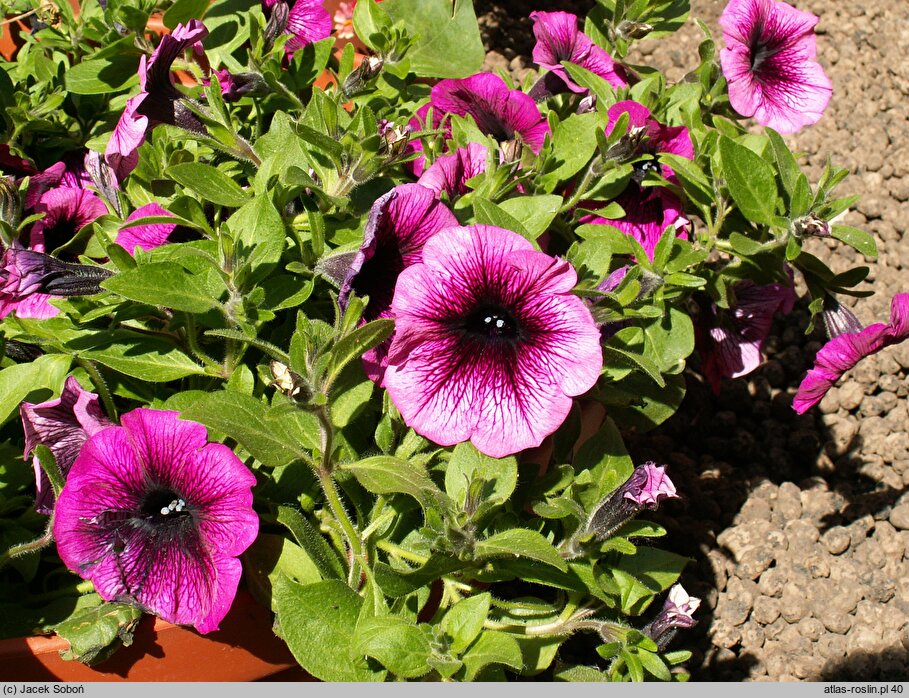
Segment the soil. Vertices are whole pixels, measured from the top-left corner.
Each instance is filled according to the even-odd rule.
[[[688,374],[688,393],[680,411],[659,429],[628,441],[636,462],[651,460],[666,464],[681,496],[650,516],[669,530],[661,546],[693,558],[680,580],[688,592],[703,599],[696,627],[677,636],[674,647],[695,652],[687,665],[693,681],[892,681],[909,679],[909,422],[909,343],[892,347],[861,362],[836,385],[819,406],[800,417],[790,409],[793,394],[826,337],[818,329],[807,336],[808,314],[804,300],[787,317],[779,316],[766,346],[767,363],[749,376],[725,383],[719,397],[693,371]],[[862,196],[842,221],[873,233],[880,252],[863,287],[875,295],[855,300],[840,296],[864,324],[888,321],[891,296],[909,287],[909,132],[909,2],[869,3],[864,0],[795,0],[789,3],[818,15],[817,55],[835,87],[830,105],[819,123],[787,138],[813,184],[817,182],[827,159],[851,172],[837,192]],[[589,0],[554,2],[475,0],[487,51],[486,69],[505,69],[521,81],[534,66],[530,57],[534,41],[528,14],[534,10],[564,10],[583,16],[594,4]],[[675,37],[657,42],[640,41],[630,62],[659,66],[673,82],[697,64],[701,30],[690,20]],[[840,243],[814,240],[812,250],[837,272],[865,260]],[[704,20],[721,46],[718,19],[726,0],[692,0],[692,16]]]

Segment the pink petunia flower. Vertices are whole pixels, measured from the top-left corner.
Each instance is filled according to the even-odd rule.
[[[24,402],[19,406],[25,437],[25,457],[32,453],[37,445],[42,444],[50,449],[62,474],[65,478],[86,440],[102,429],[115,424],[105,416],[100,406],[98,396],[94,393],[84,390],[74,377],[68,376],[60,397],[38,404]],[[35,509],[42,514],[50,514],[54,504],[54,495],[47,476],[41,467],[37,457],[33,457],[37,492]]]
[[[192,625],[202,634],[216,630],[233,602],[242,572],[238,557],[251,544],[258,534],[258,517],[252,507],[253,474],[226,445],[208,442],[206,428],[194,422],[179,420],[177,412],[139,408],[122,416],[122,426],[104,428],[88,438],[71,468],[55,507],[53,532],[61,559],[72,571],[91,581],[102,599],[131,603],[172,623]]]
[[[832,83],[816,59],[816,43],[814,32],[818,17],[809,12],[800,11],[780,0],[730,0],[719,20],[726,46],[720,53],[721,68],[728,84],[730,104],[741,115],[754,118],[760,124],[784,133],[791,133],[819,121],[832,95]]]
[[[436,198],[434,192],[418,184],[403,184],[379,198],[373,205],[367,220],[363,243],[346,271],[339,293],[339,304],[345,309],[351,293],[370,298],[362,319],[364,323],[381,317],[392,317],[392,302],[400,272],[422,260],[422,250],[427,240],[441,229],[458,225],[457,220],[448,208]],[[391,338],[363,356],[364,369],[371,379],[382,385]]]
[[[489,225],[446,228],[430,238],[423,248],[422,263],[408,267],[399,275],[392,306],[396,327],[385,375],[385,386],[406,423],[422,435],[444,446],[470,439],[479,450],[493,457],[502,457],[539,444],[560,426],[571,407],[572,399],[593,387],[603,366],[598,330],[585,302],[571,293],[578,279],[570,263],[534,250],[531,243],[515,233]]]
[[[287,17],[283,32],[292,36],[284,46],[286,54],[291,55],[305,46],[330,36],[333,28],[332,18],[323,6],[323,0],[297,0],[292,4],[283,0],[263,0],[263,6],[268,10],[279,4],[288,6]]]
[[[453,153],[436,158],[432,165],[423,172],[417,183],[430,189],[438,196],[444,191],[447,195],[450,202],[469,192],[466,181],[486,171],[487,148],[479,144],[469,143],[466,148],[459,148]]]
[[[174,224],[158,223],[125,227],[118,232],[115,243],[122,247],[133,256],[136,246],[146,251],[150,250],[165,244],[178,226]],[[172,216],[172,214],[153,202],[138,209],[128,216],[127,222],[145,217],[158,216]]]
[[[905,341],[909,336],[909,294],[901,293],[892,297],[890,324],[876,323],[855,332],[845,332],[833,337],[818,351],[813,368],[809,370],[799,387],[793,402],[793,409],[801,415],[820,402],[832,386],[841,378],[843,374],[854,367],[860,360],[889,346]]]
[[[576,64],[603,78],[615,88],[628,86],[628,76],[622,66],[617,64],[605,50],[598,46],[585,34],[578,29],[578,18],[573,14],[565,12],[549,12],[536,11],[529,15],[534,24],[533,29],[536,41],[532,54],[533,59],[539,66],[548,70],[557,75],[571,91],[579,93],[588,91],[571,80],[560,62],[567,61]]]
[[[720,308],[708,300],[701,304],[701,313],[695,318],[695,344],[702,361],[702,370],[715,393],[719,393],[722,379],[740,377],[750,373],[760,366],[763,360],[762,350],[771,328],[774,316],[778,311],[786,314],[792,311],[795,300],[795,294],[791,286],[776,283],[760,286],[749,280],[742,280],[733,286],[734,299],[728,311]]]
[[[201,40],[207,36],[209,30],[198,20],[193,19],[186,25],[179,24],[170,35],[165,35],[149,60],[143,54],[139,63],[140,92],[129,99],[106,148],[104,158],[114,173],[118,181],[122,181],[138,164],[138,149],[144,142],[148,132],[156,126],[163,123],[177,126],[196,133],[205,134],[206,130],[203,124],[188,107],[181,103],[184,95],[176,89],[171,72],[172,63],[188,48],[202,53]]]
[[[472,117],[480,131],[505,145],[518,139],[529,146],[534,153],[539,153],[550,130],[548,123],[531,97],[519,90],[510,90],[502,77],[485,71],[463,79],[448,79],[439,81],[432,89],[429,103],[420,108],[409,124],[414,131],[430,128],[435,129],[440,127],[446,114]],[[422,173],[424,159],[421,157],[409,164],[417,177]],[[408,151],[422,152],[422,144],[418,138],[408,142]],[[432,122],[428,124],[428,111],[432,108]]]

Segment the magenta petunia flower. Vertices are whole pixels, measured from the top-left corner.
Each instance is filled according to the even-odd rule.
[[[25,438],[24,458],[28,458],[38,444],[48,447],[55,457],[56,463],[65,478],[85,441],[103,428],[115,425],[103,413],[97,395],[83,389],[74,377],[68,376],[60,397],[38,404],[24,402],[19,406]],[[33,457],[33,466],[35,471],[37,492],[35,508],[40,514],[50,514],[54,504],[54,494],[47,477],[40,465],[38,458]]]
[[[575,15],[565,12],[547,12],[537,11],[531,13],[530,17],[534,22],[533,30],[536,40],[532,55],[535,62],[542,67],[556,74],[572,92],[582,93],[588,91],[571,81],[561,62],[567,61],[580,66],[601,77],[615,88],[628,86],[628,76],[622,66],[617,64],[605,50],[598,46],[585,34],[578,29],[578,19]]]
[[[93,583],[96,591],[104,599],[131,603],[172,623],[193,625],[201,634],[216,630],[232,604],[241,575],[241,564],[237,557],[255,540],[258,530],[258,518],[252,507],[253,474],[226,445],[208,442],[206,428],[194,422],[178,420],[179,413],[140,408],[123,415],[120,427],[110,427],[97,432],[86,441],[71,468],[55,508],[53,532],[61,558],[70,569]]]
[[[829,389],[838,381],[845,372],[851,369],[863,358],[894,344],[900,343],[909,338],[909,293],[899,293],[892,298],[890,324],[875,323],[857,332],[845,332],[833,337],[818,351],[813,368],[809,370],[799,387],[793,402],[793,409],[801,415],[820,402]]]
[[[587,214],[580,218],[580,223],[607,224],[617,228],[640,243],[646,252],[649,259],[652,260],[656,246],[663,233],[670,225],[675,226],[677,238],[688,239],[688,219],[684,217],[682,203],[675,194],[663,187],[642,187],[632,181],[625,190],[614,201],[620,204],[625,213],[623,217],[618,219],[607,219],[594,214]],[[584,202],[584,206],[589,207],[593,202]]]
[[[340,289],[339,302],[345,309],[351,293],[370,298],[363,316],[363,323],[382,317],[391,317],[395,285],[402,270],[422,261],[422,250],[427,240],[441,229],[458,225],[457,220],[448,208],[437,199],[434,192],[418,184],[403,184],[379,198],[372,206],[366,225],[363,242],[346,273]],[[367,375],[381,386],[391,339],[364,354],[363,362]]]
[[[334,26],[332,18],[323,6],[323,0],[296,0],[289,8],[284,33],[293,35],[284,46],[286,54],[292,54],[305,46],[330,36]],[[291,5],[283,0],[263,0],[264,7],[269,10],[278,4]]]
[[[114,172],[118,180],[122,181],[138,164],[138,149],[144,142],[148,132],[157,125],[163,123],[179,126],[187,130],[202,134],[206,133],[204,125],[180,100],[185,96],[176,89],[171,72],[171,65],[188,47],[202,53],[201,40],[209,34],[207,28],[198,20],[193,19],[186,25],[179,24],[170,35],[165,35],[149,60],[143,54],[139,66],[140,92],[129,99],[105,150],[105,160]]]
[[[598,329],[585,303],[571,293],[578,277],[569,263],[534,250],[531,243],[516,233],[491,226],[450,227],[432,236],[423,248],[423,261],[404,270],[399,276],[392,305],[396,328],[388,359],[384,384],[406,423],[420,434],[444,446],[470,439],[482,453],[499,458],[539,444],[561,424],[572,405],[572,399],[593,387],[603,366]]]
[[[45,170],[30,177],[24,201],[25,209],[33,210],[37,208],[42,198],[47,192],[60,187],[71,189],[84,190],[93,183],[85,166],[85,156],[75,153],[68,153],[64,160],[56,163]]]
[[[466,181],[486,171],[487,147],[474,143],[469,143],[466,148],[459,148],[453,153],[436,158],[432,165],[423,172],[417,183],[430,189],[438,196],[444,191],[448,197],[452,201],[469,192]]]
[[[33,213],[43,213],[44,217],[33,224],[29,232],[29,247],[38,251],[51,251],[69,242],[81,228],[107,213],[108,209],[102,200],[88,189],[65,186],[60,186],[45,190],[31,208]]]
[[[814,32],[818,17],[777,0],[730,0],[719,20],[726,46],[720,53],[721,68],[728,84],[730,105],[741,115],[754,118],[761,125],[770,127],[782,133],[791,133],[820,119],[832,95],[832,83],[816,59],[816,43]]]
[[[763,345],[770,331],[776,312],[790,313],[796,299],[792,286],[774,283],[760,287],[749,280],[742,280],[733,286],[734,300],[728,310],[721,309],[708,300],[701,304],[701,311],[695,319],[695,343],[702,360],[702,370],[715,393],[719,393],[722,379],[747,375],[761,365]]]
[[[550,130],[548,123],[531,97],[519,90],[510,90],[502,77],[485,71],[463,79],[447,79],[439,81],[432,89],[429,103],[420,108],[408,125],[415,131],[430,128],[439,129],[446,114],[472,117],[481,131],[501,143],[508,143],[518,139],[529,146],[534,153],[539,153]],[[419,176],[423,169],[423,157],[411,163],[412,172]],[[408,150],[422,152],[422,145],[418,138],[408,143]],[[431,124],[427,116],[431,107],[432,111]],[[451,135],[448,127],[445,135]]]
[[[599,540],[604,540],[611,536],[620,526],[644,509],[655,510],[662,500],[677,497],[676,488],[666,473],[665,468],[652,462],[648,462],[636,468],[629,479],[610,494],[594,508],[585,530]]]
[[[664,606],[655,618],[640,631],[653,639],[661,650],[666,649],[678,629],[685,629],[693,627],[697,622],[693,616],[700,606],[701,600],[688,594],[680,584],[675,584],[670,588],[668,596],[664,602]]]
[[[166,243],[171,235],[178,226],[174,224],[158,223],[152,224],[132,226],[123,228],[118,232],[115,242],[132,255],[137,246],[146,251],[156,248]],[[127,222],[145,217],[158,216],[172,216],[172,214],[157,204],[153,202],[138,209],[128,216]]]

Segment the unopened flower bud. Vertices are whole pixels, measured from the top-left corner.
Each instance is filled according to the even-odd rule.
[[[581,99],[576,110],[577,115],[595,111],[597,100],[596,95],[591,93]]]
[[[262,96],[269,93],[269,87],[263,76],[255,72],[245,72],[233,74],[226,70],[217,70],[212,72],[217,78],[221,88],[222,97],[225,102],[234,102],[245,96]]]
[[[121,206],[117,192],[119,188],[115,174],[113,170],[100,153],[93,151],[88,151],[84,162],[85,168],[93,184],[106,201],[110,203],[118,215],[122,216]]]
[[[816,214],[812,213],[792,221],[791,230],[793,235],[798,238],[802,238],[807,236],[822,237],[828,237],[831,235],[829,223],[816,215]]]
[[[523,143],[518,137],[510,140],[502,142],[500,145],[500,152],[503,163],[510,163],[519,161],[523,152]]]
[[[15,181],[12,177],[0,177],[0,219],[15,231],[21,219],[21,199]]]
[[[43,293],[58,296],[73,296],[94,295],[101,291],[100,282],[112,276],[112,272],[100,267],[65,262],[45,253],[14,246],[5,252],[0,269],[0,293],[15,300],[21,300],[34,293]]]
[[[626,135],[622,136],[618,141],[609,148],[604,157],[608,160],[616,160],[621,163],[626,162],[636,157],[640,154],[642,145],[647,138],[647,131],[646,127],[631,127]]]
[[[652,462],[648,462],[636,468],[629,479],[601,502],[594,511],[587,525],[586,531],[593,534],[596,539],[605,540],[620,526],[643,509],[656,509],[660,500],[677,497],[675,487],[667,475],[664,466],[659,466]]]
[[[617,32],[619,36],[625,39],[640,39],[645,37],[653,31],[653,26],[647,23],[628,20],[624,20],[617,26]]]
[[[398,126],[391,122],[386,122],[380,126],[380,133],[384,140],[384,152],[387,154],[389,161],[394,160],[402,155],[410,138],[411,127],[407,125],[402,126]]]
[[[287,25],[289,13],[289,9],[286,3],[281,0],[278,0],[272,8],[263,34],[264,52],[268,53],[271,49],[276,39],[283,34]]]
[[[345,96],[350,97],[354,96],[364,90],[368,83],[378,75],[384,65],[384,61],[381,57],[375,56],[368,56],[360,65],[347,76],[342,86],[342,92]]]
[[[301,401],[309,399],[311,395],[302,377],[293,371],[286,365],[278,361],[274,360],[269,365],[274,380],[271,385],[295,401]]]

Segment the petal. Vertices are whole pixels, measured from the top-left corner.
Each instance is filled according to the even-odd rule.
[[[178,226],[174,224],[167,224],[160,223],[126,227],[118,232],[115,242],[132,255],[137,246],[146,251],[156,248],[166,243],[169,237]],[[144,217],[159,216],[171,216],[172,214],[153,202],[138,209],[128,216],[127,221],[136,220]]]
[[[486,162],[488,151],[486,147],[475,143],[469,143],[466,148],[458,148],[455,153],[438,157],[429,168],[425,170],[417,182],[435,192],[437,196],[444,191],[451,201],[468,192],[467,181],[486,170]]]
[[[322,5],[322,0],[296,0],[289,13],[285,32],[294,35],[285,45],[285,51],[290,54],[307,45],[328,37],[332,33],[333,23],[331,17]]]
[[[138,148],[144,143],[146,134],[149,128],[149,119],[137,111],[148,95],[145,91],[129,99],[105,149],[104,160],[113,171],[117,180],[122,182],[128,174],[134,170],[138,163]],[[144,73],[145,67],[145,56],[141,56],[140,61],[140,75]]]

